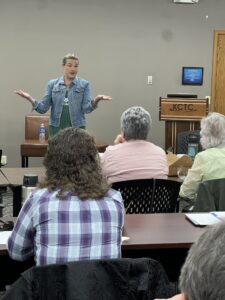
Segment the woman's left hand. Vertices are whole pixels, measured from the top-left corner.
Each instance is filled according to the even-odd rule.
[[[95,101],[108,100],[112,100],[112,97],[107,95],[98,95],[95,97]]]

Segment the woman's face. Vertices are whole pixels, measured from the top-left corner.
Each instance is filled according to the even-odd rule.
[[[73,80],[76,76],[78,72],[79,62],[78,60],[72,59],[67,59],[66,63],[67,64],[63,65],[63,73],[65,78],[69,80]]]

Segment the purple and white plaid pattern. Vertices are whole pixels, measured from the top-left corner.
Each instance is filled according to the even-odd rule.
[[[8,241],[8,247],[9,255],[16,260],[24,260],[31,256],[35,256],[36,265],[41,265],[78,260],[117,258],[121,257],[121,241],[122,229],[124,221],[124,212],[123,201],[120,193],[114,190],[110,189],[104,198],[96,200],[95,199],[81,200],[77,197],[69,193],[65,199],[61,200],[56,197],[57,192],[49,193],[47,189],[36,189],[28,198],[25,202],[21,210],[13,231]]]

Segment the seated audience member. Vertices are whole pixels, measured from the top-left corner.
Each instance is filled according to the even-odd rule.
[[[148,135],[152,122],[150,114],[143,107],[135,106],[126,110],[121,117],[121,134],[117,136],[113,146],[108,146],[102,156],[102,162],[103,172],[106,176],[109,182],[114,182],[137,179],[152,178],[156,178],[167,179],[168,173],[168,168],[166,154],[163,149],[148,141],[147,140]]]
[[[37,265],[42,265],[79,260],[117,258],[121,257],[121,236],[124,219],[124,211],[122,198],[119,192],[111,189],[103,176],[98,154],[93,137],[84,130],[75,128],[69,128],[61,131],[49,141],[48,149],[43,163],[46,168],[46,178],[39,186],[26,200],[21,210],[14,228],[8,242],[8,253],[14,260],[25,260],[33,255]]]
[[[213,112],[208,114],[209,115],[201,120],[201,129],[200,134],[201,136],[200,141],[203,149],[206,149],[203,151],[198,153],[195,158],[191,169],[189,169],[187,176],[181,186],[179,196],[183,198],[187,198],[191,207],[195,202],[199,184],[204,181],[209,180],[216,179],[225,178],[225,116],[221,114]]]
[[[225,287],[224,283],[225,265],[225,221],[209,227],[207,229],[200,237],[191,248],[181,271],[180,280],[180,288],[183,294],[181,294],[169,299],[170,300],[221,300],[225,299]]]

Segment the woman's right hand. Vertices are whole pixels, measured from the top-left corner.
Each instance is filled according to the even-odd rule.
[[[119,144],[125,142],[125,140],[122,134],[121,134],[117,135],[117,136],[114,141],[115,146],[117,144]]]
[[[34,104],[34,100],[29,93],[25,92],[22,90],[15,90],[14,93],[26,99],[30,102],[32,103],[33,106]]]

